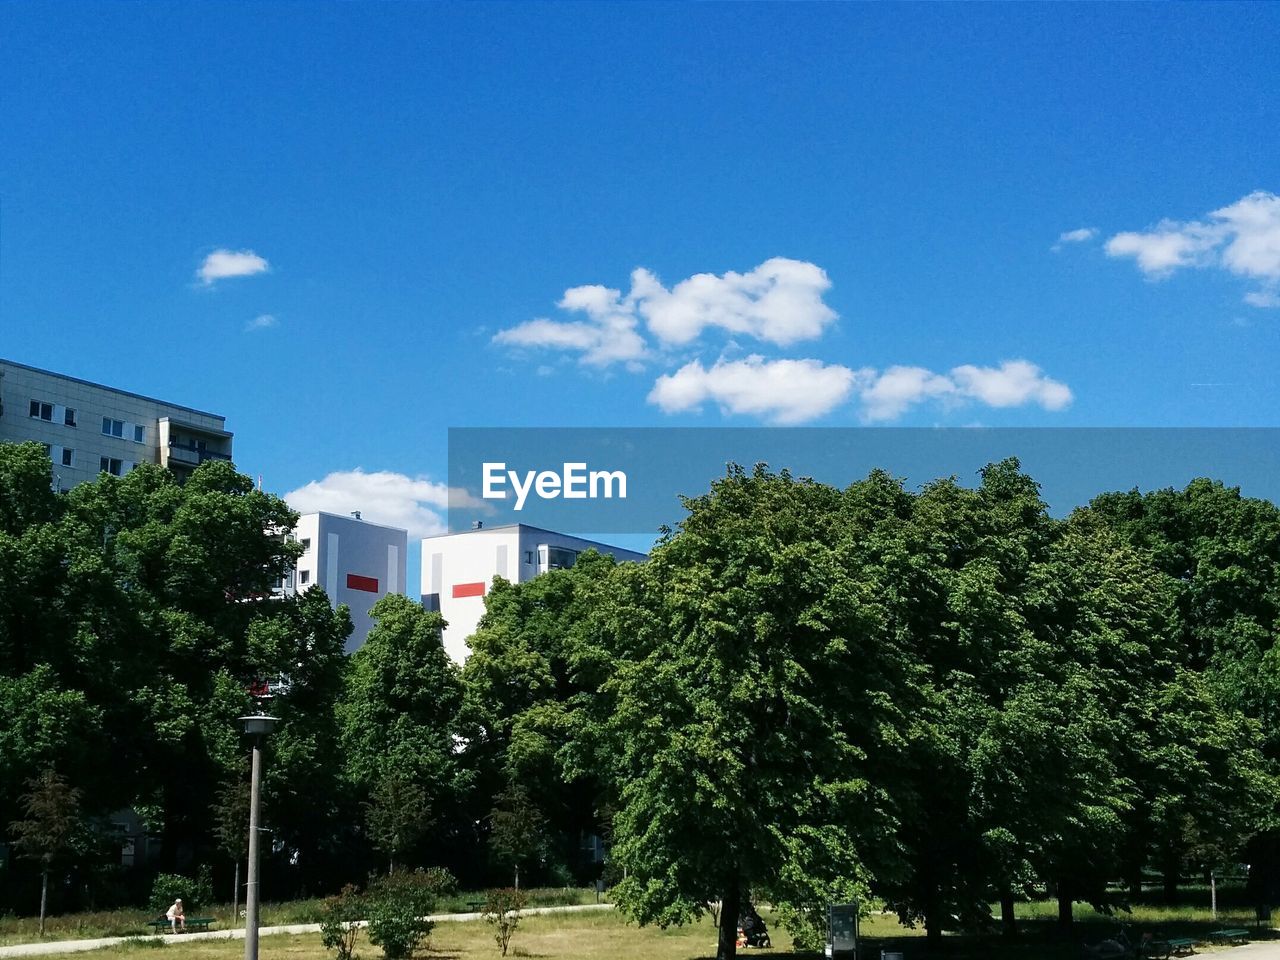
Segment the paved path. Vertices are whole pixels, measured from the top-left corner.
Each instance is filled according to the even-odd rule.
[[[245,932],[243,928],[228,930],[159,935],[141,934],[136,937],[113,937],[82,940],[49,941],[0,947],[0,958],[25,957],[90,951],[141,938],[161,940],[165,943],[183,942],[199,939],[244,939]],[[259,936],[283,934],[306,934],[319,932],[321,925],[313,923],[263,927],[259,929]],[[590,904],[575,906],[528,908],[522,911],[522,915],[530,915],[565,912],[612,909],[613,904]],[[432,915],[430,919],[437,922],[480,920],[481,914],[477,912]],[[1271,954],[1259,955],[1258,960],[1271,960]],[[1280,953],[1276,953],[1276,960],[1280,960]]]
[[[1212,954],[1213,957],[1223,960],[1280,960],[1280,941],[1267,941],[1248,944]]]

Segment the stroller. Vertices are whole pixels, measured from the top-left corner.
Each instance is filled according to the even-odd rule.
[[[740,941],[742,946],[749,947],[767,948],[771,947],[771,941],[764,921],[752,904],[748,901],[739,918]]]

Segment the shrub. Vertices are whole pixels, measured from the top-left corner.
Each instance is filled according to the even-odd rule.
[[[163,912],[177,899],[182,899],[185,909],[189,912],[212,902],[213,898],[211,878],[207,868],[203,868],[198,879],[175,874],[157,874],[153,882],[148,906],[152,911]]]
[[[370,942],[381,947],[387,960],[407,960],[417,948],[428,940],[434,923],[426,919],[440,898],[455,892],[456,882],[446,869],[434,868],[409,872],[398,872],[374,880],[370,885],[366,898],[369,935]]]
[[[527,903],[525,892],[516,888],[499,888],[486,891],[486,899],[481,918],[494,927],[495,939],[501,950],[502,957],[507,955],[509,942],[520,920],[520,912]]]
[[[360,928],[359,921],[364,919],[366,908],[365,897],[361,895],[354,885],[346,884],[338,895],[325,899],[320,906],[320,922],[322,945],[327,949],[336,951],[338,960],[357,960],[355,946]]]

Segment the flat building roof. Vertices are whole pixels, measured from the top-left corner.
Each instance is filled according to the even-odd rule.
[[[225,416],[184,405],[178,404],[111,386],[9,360],[0,357],[0,363],[79,384],[105,390],[163,406],[225,421]]]

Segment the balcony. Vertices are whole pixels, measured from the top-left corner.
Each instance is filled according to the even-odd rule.
[[[228,454],[207,449],[194,444],[186,444],[170,441],[168,445],[168,463],[197,466],[209,460],[216,460],[229,461],[233,458]]]

